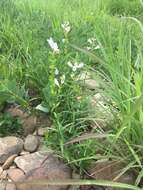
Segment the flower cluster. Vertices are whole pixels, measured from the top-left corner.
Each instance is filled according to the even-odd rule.
[[[70,24],[69,21],[67,21],[62,24],[61,25],[61,26],[66,34],[68,34],[71,30]]]
[[[64,74],[63,75],[59,77],[59,71],[56,67],[55,71],[55,75],[54,82],[56,86],[60,87],[60,85],[63,85],[65,81],[65,77],[66,78]]]
[[[53,51],[55,53],[59,54],[60,52],[60,51],[56,42],[55,43],[52,37],[51,36],[48,40],[47,38],[47,41],[50,47]]]
[[[75,62],[76,63],[72,63],[71,61],[68,61],[67,65],[71,68],[72,68],[73,73],[74,72],[83,67],[84,67],[84,63],[83,62],[79,63]]]
[[[88,42],[87,50],[96,50],[101,48],[101,45],[98,44],[96,38],[90,38],[86,41]]]
[[[61,74],[58,69],[57,67],[56,69],[54,65],[54,71],[52,80],[54,80],[54,84],[59,87],[65,83],[66,76],[64,75],[66,74]],[[76,74],[75,73],[75,72],[83,67],[84,67],[84,63],[83,62],[77,63],[79,62],[74,62],[68,61],[67,65],[70,67],[73,72],[71,75],[71,76]],[[49,45],[53,52],[53,53],[58,54],[60,53],[60,50],[57,43],[54,41],[52,37],[51,36],[48,40],[47,38],[47,41]],[[67,22],[69,21],[65,22],[62,25],[61,23],[61,27],[63,28],[65,34],[67,34],[71,31],[71,27],[69,22]],[[66,37],[62,39],[62,42],[65,43],[66,39]],[[89,40],[89,43],[92,43],[93,39],[92,38],[90,42]]]

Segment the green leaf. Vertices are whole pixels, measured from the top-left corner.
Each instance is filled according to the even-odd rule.
[[[40,104],[38,105],[37,105],[35,109],[38,110],[39,110],[45,113],[49,113],[49,109],[41,104]]]

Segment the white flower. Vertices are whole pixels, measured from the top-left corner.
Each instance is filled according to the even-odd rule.
[[[84,67],[84,63],[80,62],[82,63],[77,64],[77,68],[81,68]]]
[[[98,46],[94,47],[94,50],[100,49],[102,47],[100,45],[96,45]]]
[[[92,49],[91,47],[87,46],[86,48],[88,51]]]
[[[60,86],[58,81],[56,77],[54,80],[55,85],[57,85],[59,87]]]
[[[64,84],[65,80],[65,76],[64,73],[61,77],[61,84]]]
[[[71,67],[72,69],[73,65],[69,60],[68,63],[67,63],[69,67]]]
[[[101,48],[101,45],[96,42],[98,41],[94,38],[90,38],[86,41],[88,42],[88,46],[85,48],[88,50],[96,50]]]
[[[47,38],[47,41],[52,50],[56,53],[59,53],[60,51],[56,42],[55,43],[52,37],[51,36],[48,40]]]
[[[55,75],[58,75],[59,73],[59,71],[56,67],[55,71]]]
[[[73,71],[75,72],[77,69],[78,68],[74,65],[72,68]]]
[[[84,65],[84,63],[80,62],[82,63],[77,63],[76,61],[73,65],[70,61],[67,63],[69,67],[71,67],[74,72],[78,69],[82,68]]]
[[[63,28],[65,33],[69,33],[71,29],[70,24],[68,21],[66,22],[65,22],[62,24],[61,25],[62,29]]]
[[[89,44],[93,45],[96,41],[96,39],[94,38],[90,38],[87,40]]]

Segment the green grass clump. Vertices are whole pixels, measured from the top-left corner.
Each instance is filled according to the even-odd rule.
[[[143,106],[142,102],[143,84],[143,56],[142,52],[143,46],[143,29],[142,22],[143,16],[142,9],[143,11],[142,1],[132,0],[109,0],[105,1],[101,0],[35,0],[0,0],[0,8],[1,6],[0,16],[0,107],[7,103],[16,103],[20,105],[29,112],[35,112],[37,109],[51,115],[53,119],[53,128],[49,129],[45,137],[46,144],[54,149],[69,163],[83,172],[92,160],[105,159],[105,158],[121,160],[126,166],[122,171],[134,170],[138,173],[135,184],[137,187],[142,179],[142,161],[143,134],[142,130],[143,120]],[[91,123],[101,119],[89,114],[89,98],[95,93],[84,89],[80,84],[77,78],[81,73],[92,72],[95,78],[101,77],[105,87],[99,91],[110,99],[110,106],[115,112],[116,120],[114,124],[109,126],[105,130],[100,127],[92,128]],[[9,134],[14,130],[18,130],[16,121],[11,118],[2,115],[0,119],[0,133]],[[51,37],[57,45],[57,52],[50,48],[48,41]],[[68,21],[70,29],[67,33],[63,28],[62,24]],[[88,39],[96,39],[96,43],[91,45]],[[78,140],[83,134],[87,134],[86,139]],[[76,142],[67,144],[73,139],[77,139]],[[30,94],[31,90],[37,93]],[[6,125],[6,130],[2,127]],[[32,103],[36,100],[37,104]]]

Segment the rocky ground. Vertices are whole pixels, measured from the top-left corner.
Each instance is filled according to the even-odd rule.
[[[94,186],[85,186],[71,187],[67,186],[61,187],[56,186],[52,187],[23,184],[16,184],[19,182],[43,180],[61,180],[83,178],[79,174],[75,174],[70,167],[57,157],[53,150],[48,150],[44,145],[44,135],[48,128],[52,126],[50,119],[46,116],[41,115],[37,116],[39,117],[30,115],[17,107],[11,107],[4,111],[10,113],[14,117],[18,117],[21,119],[23,127],[23,133],[22,137],[10,136],[0,138],[0,190],[64,190],[100,190],[108,189]],[[115,180],[117,175],[116,171],[120,170],[120,165],[108,160],[103,160],[99,162],[95,162],[93,166],[87,172],[85,178],[96,179]],[[103,96],[98,92],[91,96],[91,108],[98,107],[98,113],[100,112],[101,119],[99,125],[104,127],[114,119],[108,109],[107,103],[107,99],[105,103]],[[85,83],[87,88],[90,90],[95,90],[99,85],[92,79],[88,79]],[[119,181],[131,184],[133,181],[133,175],[124,175]],[[113,188],[108,188],[109,190],[113,190]]]

